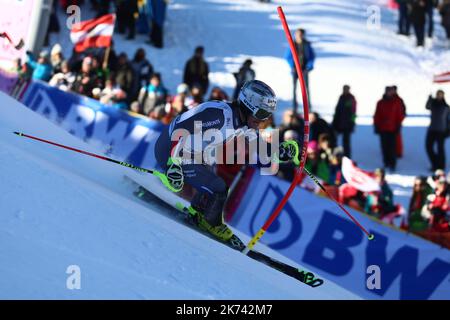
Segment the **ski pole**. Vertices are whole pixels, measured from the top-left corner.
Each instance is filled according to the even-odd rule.
[[[132,164],[122,161],[120,161],[100,155],[89,152],[71,147],[47,140],[15,131],[14,134],[15,134],[21,137],[25,137],[31,139],[45,143],[76,152],[110,162],[126,167],[142,172],[152,174],[160,179],[163,184],[170,190],[174,192],[178,192],[170,184],[165,174],[153,169],[148,169],[136,166]]]
[[[301,177],[301,174],[305,164],[307,147],[309,140],[309,105],[308,96],[305,83],[296,48],[292,39],[292,36],[283,11],[281,5],[277,9],[284,31],[290,47],[302,92],[304,120],[304,132],[303,145],[301,155],[301,159],[299,167],[296,169],[294,178],[288,190],[283,198],[269,218],[263,226],[249,242],[243,252],[245,255],[249,252],[261,238],[273,222],[279,215],[293,192]]]
[[[304,170],[308,175],[321,189],[323,191],[327,194],[330,199],[338,205],[340,209],[344,211],[357,226],[367,235],[369,241],[374,239],[374,235],[368,232],[351,214],[333,197],[324,187],[316,177],[305,168],[304,169]]]

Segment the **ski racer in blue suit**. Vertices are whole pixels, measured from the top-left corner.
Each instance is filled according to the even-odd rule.
[[[277,101],[274,91],[264,82],[257,80],[247,81],[242,87],[237,100],[232,102],[210,101],[201,104],[196,107],[177,116],[161,134],[155,145],[155,156],[159,166],[165,170],[172,191],[181,191],[185,182],[195,188],[197,192],[191,202],[190,213],[194,216],[199,227],[211,233],[222,241],[227,241],[232,237],[233,233],[223,221],[223,211],[228,193],[227,185],[213,170],[214,161],[210,161],[205,155],[207,150],[225,144],[240,134],[244,134],[248,137],[257,137],[257,130],[263,121],[271,117],[276,108]],[[291,160],[298,164],[299,151],[298,142],[294,141],[288,141],[281,144],[276,158],[282,162]],[[204,135],[205,131],[210,129],[219,134],[210,142],[195,139]]]

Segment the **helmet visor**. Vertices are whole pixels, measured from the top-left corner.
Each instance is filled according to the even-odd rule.
[[[263,109],[259,109],[252,115],[259,120],[266,120],[273,114]]]

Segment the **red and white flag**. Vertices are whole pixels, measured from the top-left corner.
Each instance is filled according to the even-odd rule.
[[[360,191],[365,192],[370,192],[379,191],[380,189],[379,185],[375,179],[366,172],[354,165],[352,161],[348,158],[344,157],[342,161],[342,173],[344,177],[348,184]]]
[[[71,40],[74,44],[74,48],[76,52],[81,52],[91,47],[108,47],[110,46],[114,29],[114,25],[116,17],[115,14],[108,14],[98,18],[80,22],[81,23],[74,24],[71,30],[70,35]]]
[[[444,73],[437,75],[434,76],[433,82],[438,83],[450,82],[450,72],[445,72],[447,73]]]

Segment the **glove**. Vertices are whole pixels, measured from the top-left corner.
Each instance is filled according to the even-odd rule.
[[[282,162],[293,161],[296,166],[299,166],[300,162],[299,157],[300,152],[299,151],[299,145],[297,141],[295,140],[288,140],[290,141],[285,141],[280,144],[279,153],[279,157],[278,157],[281,163]]]
[[[313,70],[313,64],[310,60],[308,63],[307,61],[305,68],[308,72]]]
[[[168,167],[166,171],[167,184],[166,185],[171,191],[175,192],[179,192],[183,189],[184,183],[184,176],[180,161],[174,159],[174,158],[170,157],[168,161]]]

